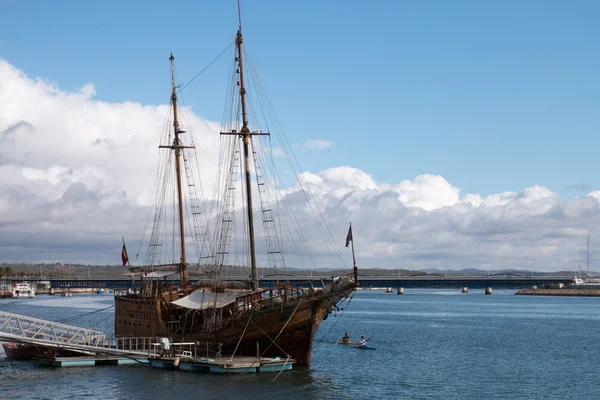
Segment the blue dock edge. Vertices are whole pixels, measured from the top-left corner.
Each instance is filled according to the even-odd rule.
[[[95,366],[118,365],[131,365],[148,364],[148,360],[142,358],[138,359],[119,357],[95,357],[91,356],[85,357],[42,357],[37,359],[39,365],[56,368],[63,367],[72,367]]]
[[[265,358],[258,361],[248,357],[242,360],[241,357],[233,361],[229,361],[225,359],[222,361],[206,358],[192,359],[166,358],[140,358],[116,356],[80,356],[78,357],[41,357],[37,359],[39,365],[56,368],[65,367],[80,367],[117,365],[149,365],[154,368],[216,374],[233,374],[290,371],[296,360],[270,359]]]
[[[291,370],[295,360],[273,359],[263,359],[259,362],[249,357],[239,357],[238,360],[228,362],[227,360],[219,361],[208,358],[187,359],[165,358],[149,358],[150,367],[164,369],[216,374],[234,374],[253,373],[276,372],[287,371]],[[239,358],[245,358],[243,361]]]
[[[171,369],[175,369],[175,363],[174,359],[165,359],[149,358],[148,361],[149,363],[152,368]]]

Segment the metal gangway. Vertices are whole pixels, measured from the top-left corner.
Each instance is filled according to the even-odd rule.
[[[142,356],[147,357],[155,348],[160,338],[112,338],[102,332],[40,319],[0,311],[0,341],[32,344],[77,352],[85,354],[99,354],[133,356]]]

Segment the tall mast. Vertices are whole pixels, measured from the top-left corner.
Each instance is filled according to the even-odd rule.
[[[587,263],[586,261],[587,269],[587,274],[589,278],[589,258],[590,240],[590,235],[588,232],[587,245]]]
[[[251,288],[254,290],[258,288],[258,277],[256,261],[254,226],[252,202],[252,194],[250,170],[250,149],[251,137],[257,135],[269,135],[269,132],[255,131],[250,131],[247,116],[246,94],[244,77],[243,60],[243,40],[241,20],[240,2],[238,1],[238,11],[239,25],[235,41],[236,45],[236,53],[237,71],[239,74],[239,89],[242,113],[242,126],[240,132],[233,130],[229,132],[221,132],[222,135],[235,135],[241,137],[243,144],[246,197],[246,204],[248,223],[248,232],[250,249],[251,275]]]
[[[251,136],[248,126],[246,104],[246,93],[244,81],[243,58],[243,41],[241,19],[240,5],[238,0],[238,10],[239,26],[236,37],[236,44],[238,59],[240,83],[240,94],[242,113],[242,123],[241,134],[243,142],[245,173],[245,180],[247,204],[247,210],[250,252],[251,270],[251,286],[253,290],[258,289],[258,278],[256,262],[255,244],[253,219],[252,198],[249,149]]]
[[[174,139],[172,145],[168,146],[158,146],[161,148],[167,148],[175,150],[175,156],[176,174],[178,194],[178,206],[179,216],[180,238],[181,253],[180,264],[180,276],[182,288],[186,290],[188,278],[187,265],[185,246],[184,219],[182,186],[181,169],[181,151],[185,148],[194,148],[194,146],[183,146],[179,138],[179,134],[186,132],[179,129],[179,126],[177,112],[177,97],[174,73],[174,58],[172,53],[169,58],[171,66],[172,90],[171,100],[173,105],[174,120],[173,124],[174,130]]]

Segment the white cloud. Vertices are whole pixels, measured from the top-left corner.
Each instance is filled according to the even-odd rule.
[[[592,229],[592,246],[600,241],[600,233],[594,235],[596,225],[600,223],[599,191],[582,198],[576,198],[565,201],[547,188],[539,186],[529,187],[518,193],[506,192],[484,196],[477,194],[464,194],[440,176],[420,175],[413,180],[392,184],[377,183],[371,176],[362,171],[348,167],[331,168],[316,174],[305,172],[303,178],[326,212],[330,225],[335,228],[337,239],[343,241],[348,220],[352,222],[360,265],[367,267],[444,268],[457,269],[468,268],[529,268],[537,270],[573,270],[580,263],[585,263],[586,235]],[[296,186],[287,195],[292,197],[301,190]],[[592,261],[598,252],[592,247]]]
[[[154,180],[158,153],[157,145],[168,113],[168,105],[150,106],[130,102],[110,103],[94,100],[95,88],[91,83],[74,92],[61,91],[55,84],[29,77],[8,63],[0,60],[0,260],[21,261],[48,260],[118,264],[121,234],[135,243],[140,236]],[[352,263],[348,251],[343,247],[348,222],[352,221],[358,261],[360,267],[450,268],[457,269],[468,267],[529,268],[540,270],[572,270],[580,263],[585,263],[586,235],[592,229],[592,267],[598,263],[596,243],[600,244],[600,234],[595,227],[600,223],[600,190],[565,201],[546,187],[533,186],[518,192],[504,192],[485,196],[475,193],[463,193],[440,175],[422,174],[411,180],[398,179],[397,183],[380,183],[364,171],[344,165],[319,172],[303,172],[300,178],[311,190],[348,266]],[[198,153],[204,193],[211,193],[216,170],[219,139],[217,123],[202,119],[187,108],[187,117]],[[320,266],[332,266],[318,226],[312,222],[315,209],[306,206],[306,196],[298,185],[281,189],[278,203],[290,205],[304,231],[306,241]],[[303,144],[307,147],[326,148],[334,143],[314,139]],[[286,241],[286,253],[291,256],[288,266],[296,266],[293,255],[296,243]],[[130,244],[130,256],[138,250]]]
[[[593,197],[599,200],[600,200],[600,190],[596,191],[594,191],[588,194],[587,196]]]
[[[53,83],[30,77],[0,58],[0,240],[0,260],[34,260],[38,257],[58,260],[110,262],[109,248],[119,241],[122,234],[132,239],[139,237],[154,180],[158,153],[158,146],[169,109],[168,105],[148,106],[137,103],[110,103],[94,100],[95,88],[90,82],[75,92],[64,92]],[[210,191],[217,164],[218,124],[203,120],[187,108],[186,113],[191,126],[184,127],[193,137],[199,152],[203,154],[199,161],[203,176],[212,176],[204,186]],[[83,243],[85,237],[90,237],[91,241]],[[83,252],[77,246],[87,246]]]
[[[282,148],[278,147],[273,147],[272,150],[272,155],[275,157],[284,157],[285,155],[285,153]]]
[[[307,140],[299,146],[295,146],[298,147],[302,147],[310,149],[324,149],[331,148],[334,144],[334,142],[329,140],[317,139],[310,139],[312,140]]]

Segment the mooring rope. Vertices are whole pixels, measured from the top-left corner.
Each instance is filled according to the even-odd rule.
[[[291,320],[299,306],[301,301],[298,301],[298,302],[293,312],[290,317],[286,322],[278,334],[275,338],[276,339],[271,339],[272,343],[264,350],[261,356],[265,354],[267,350],[271,347],[272,344],[275,344],[283,351],[287,354],[287,352],[279,347],[276,343],[276,341]]]
[[[247,329],[249,324],[252,319],[254,312],[254,310],[253,310],[248,321],[236,346],[231,356],[230,360],[233,360],[233,358],[236,352]]]
[[[272,382],[274,382],[285,368],[285,367],[290,359],[290,356],[288,356],[286,360],[286,361],[282,367],[282,368],[279,372],[275,377]]]
[[[81,314],[66,318],[63,319],[55,322],[59,323],[63,323],[67,321],[76,320],[76,319],[85,317],[114,307],[116,306],[112,305],[105,308],[100,309],[92,311],[87,313]]]
[[[344,313],[347,309],[351,302],[356,291],[354,291],[351,295],[346,306],[342,311],[340,314],[340,317],[336,319],[335,323],[333,325],[322,338],[318,341],[316,342],[319,342],[310,349],[312,350],[316,347],[321,343],[325,341],[324,339],[328,336],[335,327],[339,321],[342,317]]]
[[[273,342],[273,340],[256,322],[252,320],[252,321],[257,328],[270,340],[279,348],[282,352],[287,354],[278,344]]]

